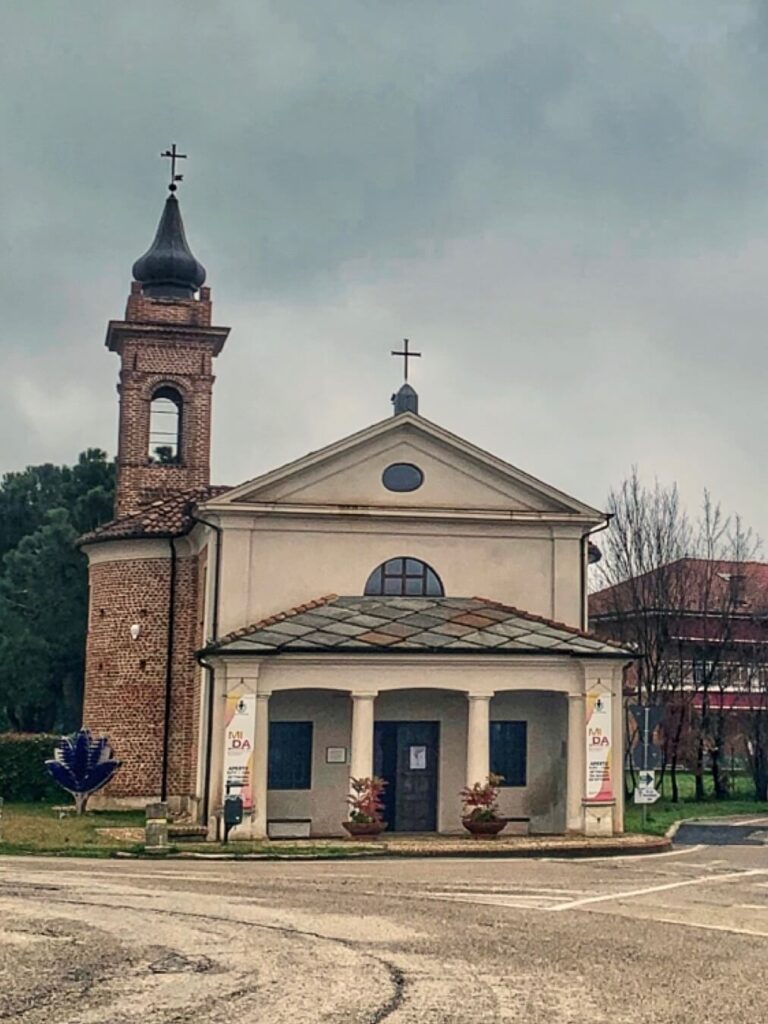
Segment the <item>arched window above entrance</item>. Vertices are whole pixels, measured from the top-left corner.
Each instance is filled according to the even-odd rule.
[[[436,572],[426,563],[417,559],[406,557],[398,557],[387,561],[375,569],[366,582],[364,592],[365,596],[422,596],[439,597],[444,596],[444,588]]]
[[[167,465],[176,465],[181,462],[182,399],[178,391],[171,386],[162,386],[153,393],[150,405],[150,419],[148,457],[152,463]]]

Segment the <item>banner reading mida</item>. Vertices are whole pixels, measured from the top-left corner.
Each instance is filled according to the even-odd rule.
[[[610,693],[593,691],[586,695],[586,800],[595,802],[612,801],[614,797],[614,784],[612,768],[612,697]]]
[[[242,798],[244,811],[253,810],[253,779],[256,712],[256,694],[229,693],[226,698],[225,721],[225,743],[224,776],[225,791]]]

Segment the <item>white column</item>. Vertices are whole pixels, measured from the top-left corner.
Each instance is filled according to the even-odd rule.
[[[569,694],[567,698],[568,702],[567,764],[566,779],[566,795],[567,831],[584,834],[584,819],[583,800],[585,793],[586,756],[585,751],[585,700],[583,694]]]
[[[256,697],[256,715],[253,778],[254,807],[251,828],[251,836],[258,839],[267,837],[267,810],[269,719],[269,692],[259,692]]]
[[[371,778],[374,773],[374,703],[377,692],[352,692],[352,714],[350,768],[350,778]]]
[[[479,695],[469,693],[467,697],[468,701],[467,750],[466,785],[471,787],[476,783],[484,783],[487,779],[490,769],[490,736],[489,732],[490,712],[490,703],[492,695],[486,694]]]

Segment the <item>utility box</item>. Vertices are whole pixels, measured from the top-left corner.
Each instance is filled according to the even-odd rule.
[[[231,795],[226,795],[224,802],[223,812],[224,834],[224,842],[227,842],[229,833],[232,828],[242,823],[243,819],[243,802],[241,796]]]

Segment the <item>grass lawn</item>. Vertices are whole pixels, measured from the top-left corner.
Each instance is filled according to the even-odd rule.
[[[761,814],[768,815],[768,804],[754,801],[752,781],[746,775],[736,774],[730,779],[731,797],[728,801],[716,801],[711,795],[711,778],[705,778],[705,790],[708,796],[703,802],[695,802],[695,779],[692,773],[678,773],[678,782],[680,801],[677,805],[671,802],[671,781],[667,774],[664,780],[661,799],[655,804],[647,807],[647,816],[645,829],[642,822],[642,807],[628,802],[625,811],[625,827],[627,832],[638,833],[664,834],[675,821],[682,819],[738,815],[757,816]]]
[[[0,854],[28,854],[72,856],[108,857],[119,851],[138,853],[143,852],[143,838],[137,833],[130,838],[111,835],[103,830],[118,829],[139,830],[143,835],[144,811],[115,812],[103,811],[88,812],[80,818],[71,813],[61,817],[53,805],[40,803],[10,803],[3,806],[0,836]],[[170,847],[175,852],[180,851],[236,854],[259,853],[274,857],[287,854],[296,855],[297,849],[277,843],[236,842],[226,845],[219,843],[185,843]],[[342,843],[307,844],[301,849],[301,854],[314,857],[333,858],[351,853],[349,846]]]
[[[117,850],[137,850],[137,843],[115,838],[99,830],[115,828],[144,828],[144,813],[139,811],[123,812],[89,812],[80,817],[71,814],[61,817],[52,805],[40,803],[11,803],[3,805],[2,814],[2,830],[0,834],[0,854],[22,854],[29,853],[66,855],[107,856]]]
[[[143,850],[144,813],[140,811],[120,812],[92,811],[79,818],[72,814],[61,817],[51,804],[12,803],[4,805],[0,838],[0,854],[50,854],[66,856],[108,857],[119,851],[139,853]],[[752,797],[752,787],[749,778],[735,773],[732,780],[732,798],[726,801],[715,801],[711,796],[698,804],[694,799],[694,778],[692,774],[678,773],[681,802],[672,804],[670,778],[665,778],[660,801],[647,807],[647,821],[643,828],[641,807],[628,802],[625,817],[626,832],[662,835],[676,820],[715,816],[768,814],[768,804],[756,802]],[[175,851],[240,854],[263,854],[272,858],[300,853],[295,846],[277,843],[234,842],[226,846],[220,843],[183,842],[171,848]],[[326,841],[302,845],[300,855],[333,859],[341,856],[362,855],[376,851],[342,842]],[[131,836],[110,834],[111,829],[134,829]]]

